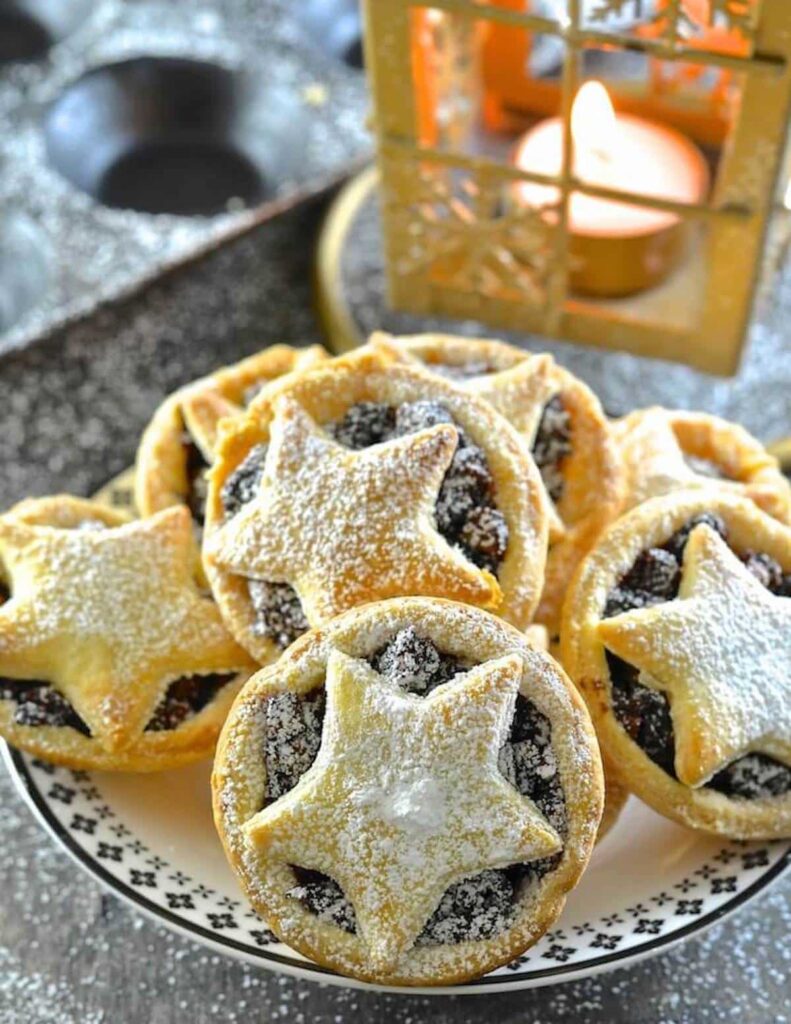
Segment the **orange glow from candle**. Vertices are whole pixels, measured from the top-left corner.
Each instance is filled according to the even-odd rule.
[[[585,83],[579,90],[572,105],[571,122],[572,134],[578,157],[584,153],[608,152],[613,148],[617,125],[615,111],[606,88],[600,82],[593,80]]]
[[[707,170],[701,153],[689,139],[664,126],[626,114],[616,114],[606,88],[599,81],[589,81],[581,87],[572,106],[571,124],[574,147],[574,175],[580,180],[592,185],[636,194],[635,204],[573,192],[569,205],[569,221],[572,233],[616,237],[653,233],[679,221],[675,213],[638,206],[640,195],[667,199],[689,204],[701,201],[707,186]],[[516,150],[515,163],[524,170],[557,177],[562,169],[563,129],[561,118],[551,118],[540,122],[521,139]],[[521,201],[537,208],[551,207],[558,202],[558,188],[524,181],[516,186],[516,194]]]

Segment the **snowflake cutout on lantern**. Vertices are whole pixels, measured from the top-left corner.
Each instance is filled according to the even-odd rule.
[[[546,297],[545,287],[554,256],[550,240],[551,228],[546,209],[537,210],[508,198],[510,182],[497,178],[473,177],[469,173],[450,168],[427,168],[423,166],[416,173],[412,202],[402,208],[404,231],[411,236],[410,244],[398,264],[399,273],[408,276],[429,272],[434,283],[459,290],[478,293],[488,297],[543,305]]]

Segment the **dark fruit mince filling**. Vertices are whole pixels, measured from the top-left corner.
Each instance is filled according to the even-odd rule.
[[[289,584],[251,579],[248,582],[248,592],[255,614],[253,632],[257,635],[269,637],[279,648],[284,649],[301,635],[308,630],[309,626],[297,593]]]
[[[42,726],[70,727],[86,736],[91,736],[89,728],[66,699],[47,682],[38,680],[16,680],[8,678],[0,678],[0,700],[8,700],[16,702],[14,717],[15,724],[35,727]],[[197,713],[211,701],[223,686],[235,677],[235,673],[184,677],[171,683],[165,696],[156,709],[146,728],[146,732],[171,730],[176,728],[188,718]]]
[[[325,693],[323,687],[302,696],[291,693],[280,693],[266,700],[263,745],[263,755],[266,773],[265,805],[288,793],[312,765],[319,751],[325,710]]]
[[[395,637],[372,655],[370,664],[380,675],[406,692],[425,697],[439,686],[447,682],[457,674],[468,668],[451,655],[438,650],[431,640],[422,636],[411,626],[398,632]]]
[[[423,946],[485,940],[498,934],[508,926],[523,888],[557,867],[561,854],[538,861],[482,871],[449,887],[416,943]],[[499,755],[500,772],[518,791],[531,800],[562,837],[568,833],[565,800],[551,743],[551,727],[548,719],[530,701],[519,694],[509,736]],[[265,804],[290,791],[315,760],[319,750],[324,713],[324,690],[316,690],[304,697],[282,693],[266,702],[263,751],[267,778]],[[406,627],[368,659],[375,670],[404,691],[422,697],[471,667],[442,650],[412,627]],[[299,900],[307,910],[349,932],[356,932],[354,909],[337,882],[323,874],[294,865],[297,883],[287,894]]]
[[[476,566],[496,573],[507,551],[509,532],[504,516],[495,506],[494,481],[483,450],[469,439],[442,402],[423,400],[401,404],[398,408],[383,403],[363,402],[350,406],[342,420],[324,427],[335,440],[351,449],[361,449],[440,424],[453,424],[458,432],[458,445],[441,486],[435,509],[437,528],[450,545],[459,548]]]
[[[328,922],[351,934],[356,933],[356,920],[353,906],[346,897],[342,889],[334,879],[322,873],[297,866],[292,866],[297,884],[286,892],[288,896],[298,900],[321,920]]]
[[[614,713],[628,734],[650,759],[669,775],[675,779],[675,742],[669,700],[663,692],[641,685],[637,668],[607,651]],[[727,542],[727,528],[722,518],[713,513],[702,513],[689,520],[660,547],[650,548],[640,553],[632,566],[609,593],[603,614],[605,618],[672,600],[678,596],[684,547],[693,528],[701,524],[709,525]],[[705,786],[732,798],[748,800],[782,795],[791,790],[791,768],[762,753],[748,753],[714,775]],[[791,597],[791,573],[784,573],[780,565],[766,553],[747,551],[738,554],[745,565],[768,590],[780,596]]]
[[[250,579],[247,583],[248,593],[254,612],[253,633],[257,636],[270,639],[282,651],[309,628],[299,597],[289,583]],[[253,447],[246,457],[226,480],[221,491],[221,500],[226,518],[231,518],[257,495],[262,480],[268,445],[260,444]]]
[[[572,450],[571,438],[572,434],[571,418],[562,401],[562,397],[558,394],[552,397],[544,406],[532,449],[532,453],[550,497],[556,504],[562,498],[564,486],[562,471],[563,462],[570,454]]]
[[[205,510],[207,494],[207,484],[205,473],[209,467],[200,450],[193,440],[189,433],[185,430],[182,440],[185,464],[185,471],[187,482],[187,491],[185,499],[194,521],[198,526],[203,527],[205,518]]]
[[[251,449],[245,458],[227,478],[221,490],[221,501],[226,519],[233,517],[248,503],[256,496],[262,480],[268,445],[258,444]]]
[[[16,704],[13,720],[16,724],[31,727],[48,726],[69,727],[86,736],[90,736],[90,730],[69,702],[45,680],[20,680],[4,677],[0,681],[0,701],[12,701]]]
[[[508,527],[504,517],[494,504],[494,483],[484,452],[467,438],[461,428],[454,424],[459,434],[458,446],[442,484],[435,510],[438,529],[450,544],[457,546],[475,565],[496,573],[508,547]],[[363,402],[351,406],[340,421],[326,426],[327,432],[338,442],[352,449],[357,450],[442,423],[454,423],[451,415],[441,402],[417,401],[394,407],[383,403]],[[309,628],[297,593],[289,584],[252,579],[246,584],[255,614],[253,633],[270,639],[283,650]],[[221,501],[227,518],[231,518],[257,494],[263,475],[267,446],[262,444],[254,447],[226,481],[221,490]]]
[[[155,710],[145,729],[146,732],[157,732],[175,729],[200,711],[210,703],[224,686],[236,677],[235,673],[198,675],[182,677],[170,683],[165,695]]]

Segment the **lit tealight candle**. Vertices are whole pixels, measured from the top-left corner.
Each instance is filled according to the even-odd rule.
[[[591,80],[579,90],[571,113],[575,155],[574,176],[588,184],[683,203],[700,203],[708,190],[708,169],[701,151],[687,138],[669,128],[630,115],[616,114],[604,85]],[[674,213],[574,192],[569,200],[569,220],[572,288],[577,292],[607,296],[628,295],[661,282],[686,254],[688,224]],[[560,117],[542,120],[521,139],[514,159],[519,168],[539,174],[557,176],[562,172],[563,126]],[[518,200],[538,209],[557,204],[558,188],[522,181],[514,187]]]

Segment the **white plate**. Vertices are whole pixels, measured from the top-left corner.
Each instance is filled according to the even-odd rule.
[[[357,987],[372,987],[330,973],[279,943],[241,897],[212,825],[207,763],[164,773],[141,775],[78,772],[52,766],[5,747],[5,761],[18,786],[43,826],[85,869],[116,894],[163,923],[213,949],[304,978]],[[614,829],[596,850],[582,882],[570,896],[558,925],[523,957],[475,982],[454,988],[419,990],[431,993],[480,993],[528,988],[573,979],[634,962],[657,953],[713,924],[760,892],[783,872],[791,859],[791,843],[727,843],[679,828],[631,799]]]

